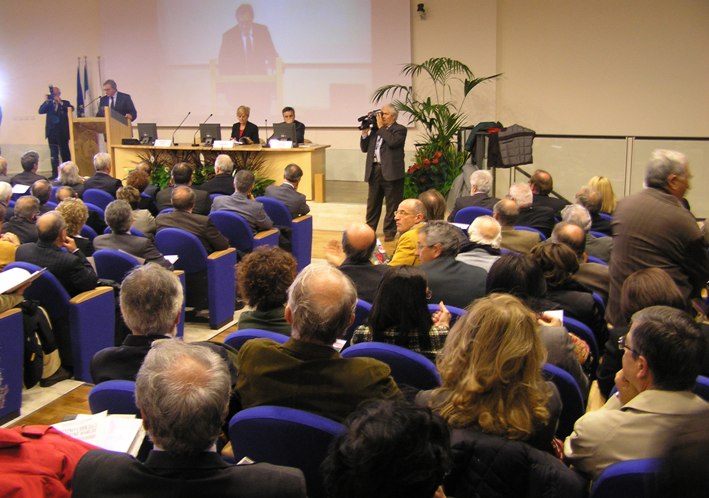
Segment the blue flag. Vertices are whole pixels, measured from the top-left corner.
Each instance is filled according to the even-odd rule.
[[[84,69],[84,101],[86,102],[91,100],[90,95],[89,81],[88,76],[88,72],[86,59],[85,57],[84,64],[85,62]]]
[[[80,59],[77,67],[77,117],[84,117],[84,90],[81,81],[81,74],[80,70],[81,68]]]

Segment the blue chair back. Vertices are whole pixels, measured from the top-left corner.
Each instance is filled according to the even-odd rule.
[[[61,187],[57,186],[52,186],[49,200],[53,202],[56,202],[56,194],[57,190]]]
[[[372,309],[372,305],[366,301],[358,298],[356,303],[355,312],[355,318],[353,323],[347,330],[343,338],[346,341],[343,349],[349,347],[350,341],[356,328],[361,325],[365,324]]]
[[[487,215],[492,216],[492,210],[485,208],[477,206],[471,206],[460,209],[455,215],[454,218],[454,223],[471,224],[477,217]]]
[[[136,228],[135,227],[131,227],[129,231],[130,234],[136,236],[142,237],[146,238],[145,234]],[[113,233],[111,228],[107,226],[104,230],[103,234],[111,234]]]
[[[564,327],[570,332],[576,335],[587,343],[590,349],[593,358],[592,365],[592,372],[595,377],[597,370],[599,359],[599,347],[595,337],[590,327],[579,321],[565,315],[563,321]]]
[[[56,209],[58,205],[57,203],[50,200],[51,201],[47,201],[45,205],[53,209]]]
[[[84,203],[89,211],[92,212],[96,213],[96,215],[100,216],[101,220],[105,219],[104,209],[90,202],[84,202]]]
[[[111,380],[99,384],[93,387],[90,391],[88,397],[89,406],[92,414],[108,411],[109,414],[134,414],[140,416],[140,412],[135,403],[135,382],[124,380]]]
[[[606,304],[605,301],[601,295],[595,292],[592,292],[592,297],[598,308],[601,313],[601,317],[605,315]]]
[[[466,310],[464,309],[449,305],[446,304],[446,308],[448,309],[451,314],[451,318],[450,325],[452,327],[456,320],[465,314]],[[433,314],[438,311],[438,304],[430,303],[428,307],[429,312]]]
[[[25,298],[40,301],[48,313],[53,317],[68,317],[70,296],[63,286],[51,272],[45,271],[42,275],[33,282],[24,293]],[[7,265],[6,269],[17,267],[22,268],[32,273],[40,270],[42,268],[30,263],[17,261]]]
[[[255,461],[298,468],[304,472],[309,497],[325,497],[320,470],[320,466],[327,454],[331,441],[337,436],[345,431],[345,427],[339,423],[321,416],[290,408],[271,406],[261,406],[243,410],[234,415],[229,424],[229,435],[236,461],[246,456]]]
[[[263,196],[255,199],[262,203],[266,212],[276,226],[289,227],[292,223],[292,218],[290,213],[285,204],[278,200],[270,197]]]
[[[158,231],[155,236],[155,244],[161,253],[169,255],[178,255],[179,257],[173,266],[176,269],[183,270],[187,274],[203,271],[206,269],[208,256],[204,247],[196,236],[184,230],[173,228],[166,228]]]
[[[242,347],[244,343],[252,339],[259,338],[263,338],[272,340],[282,344],[286,342],[289,338],[289,336],[274,332],[260,329],[242,329],[231,333],[225,338],[224,343],[238,350]]]
[[[700,397],[709,403],[709,377],[699,375],[696,380],[695,387],[693,388],[693,392]]]
[[[610,214],[604,213],[599,213],[599,216],[603,219],[610,221],[612,220],[612,216]]]
[[[215,201],[213,200],[220,196],[224,195],[226,194],[217,193],[213,193],[209,195],[211,201]]]
[[[127,253],[121,251],[109,249],[102,249],[94,252],[93,256],[96,269],[97,277],[112,280],[116,282],[121,283],[127,273],[141,263],[133,256]]]
[[[541,241],[545,241],[548,239],[547,238],[544,233],[532,227],[524,226],[514,226],[515,231],[516,230],[520,230],[533,232],[539,234],[540,238]]]
[[[595,257],[588,255],[587,257],[587,261],[591,263],[595,263],[600,264],[606,266],[608,266],[608,262],[602,260],[596,257]]]
[[[99,189],[85,189],[81,197],[84,202],[93,204],[97,206],[103,210],[108,206],[108,204],[116,199],[109,193]]]
[[[589,498],[650,498],[655,496],[658,481],[657,477],[661,459],[639,459],[620,462],[609,466],[594,483]]]
[[[607,237],[608,235],[608,234],[601,232],[590,230],[589,233],[595,237],[598,238]]]
[[[392,376],[398,385],[407,385],[420,390],[432,389],[441,385],[440,375],[432,361],[420,354],[399,346],[375,342],[363,342],[351,346],[342,352],[342,356],[346,358],[363,357],[375,358],[390,366]]]
[[[217,228],[229,241],[230,246],[234,247],[243,252],[252,252],[254,243],[253,238],[253,232],[251,228],[244,218],[233,212],[221,210],[210,213],[209,218]]]
[[[93,240],[97,235],[97,234],[93,228],[87,225],[84,225],[81,230],[80,233],[81,236],[88,239],[93,241]]]
[[[297,262],[299,272],[311,263],[312,255],[312,237],[313,239],[312,225],[313,221],[311,216],[307,216],[299,217],[295,220],[291,219],[291,215],[286,205],[282,202],[276,199],[264,196],[256,199],[262,203],[267,214],[277,227],[282,227],[290,230],[292,247],[291,251]]]
[[[0,314],[0,364],[2,368],[3,381],[0,385],[0,390],[7,389],[4,404],[0,403],[0,425],[19,416],[22,402],[23,380],[23,370],[24,346],[25,342],[22,312],[18,309],[11,309]]]
[[[169,208],[165,208],[159,211],[158,215],[163,214],[169,213],[174,211],[174,208],[172,207],[167,207]]]
[[[545,378],[555,384],[560,394],[563,405],[556,433],[556,436],[563,439],[572,432],[575,422],[584,414],[585,408],[582,394],[578,385],[574,378],[566,371],[556,366],[549,364],[545,364],[542,369],[542,373]]]

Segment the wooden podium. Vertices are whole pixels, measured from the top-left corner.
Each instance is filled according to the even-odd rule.
[[[75,118],[68,112],[71,154],[82,176],[90,176],[94,175],[93,157],[99,150],[99,142],[101,135],[105,135],[107,152],[111,155],[112,163],[111,176],[116,176],[115,166],[116,162],[113,145],[121,145],[123,138],[132,138],[132,132],[131,121],[122,116],[114,111],[110,111],[109,107],[104,107],[104,117],[87,117]]]

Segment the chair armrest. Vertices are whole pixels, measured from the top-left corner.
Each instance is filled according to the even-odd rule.
[[[74,371],[75,379],[87,382],[93,382],[90,372],[90,363],[95,353],[104,348],[114,346],[116,310],[114,292],[112,287],[103,286],[80,294],[70,300],[69,313],[69,322]]]
[[[307,214],[294,218],[292,221],[292,223],[300,223],[308,219],[312,219],[312,215],[311,214]]]
[[[77,295],[70,299],[69,304],[80,304],[108,292],[113,292],[113,288],[106,286],[99,286],[92,290],[83,292]]]
[[[269,230],[265,230],[257,232],[254,236],[254,240],[259,240],[264,239],[268,237],[276,236],[280,233],[278,229],[267,229]]]
[[[21,309],[17,308],[12,308],[4,312],[0,313],[0,320],[2,320],[7,317],[14,315],[14,314],[21,313]]]
[[[209,319],[210,327],[215,329],[233,320],[235,306],[236,290],[235,265],[236,265],[236,251],[233,247],[210,255],[207,262],[207,285],[209,308]]]
[[[236,251],[234,248],[229,248],[224,250],[216,251],[208,255],[208,259],[211,260],[217,260],[221,258],[226,255]]]

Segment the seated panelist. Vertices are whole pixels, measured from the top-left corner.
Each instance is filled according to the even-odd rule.
[[[231,134],[231,139],[244,143],[249,144],[259,143],[259,129],[257,125],[248,121],[250,114],[250,108],[242,105],[237,108],[237,116],[238,122],[233,124]]]

